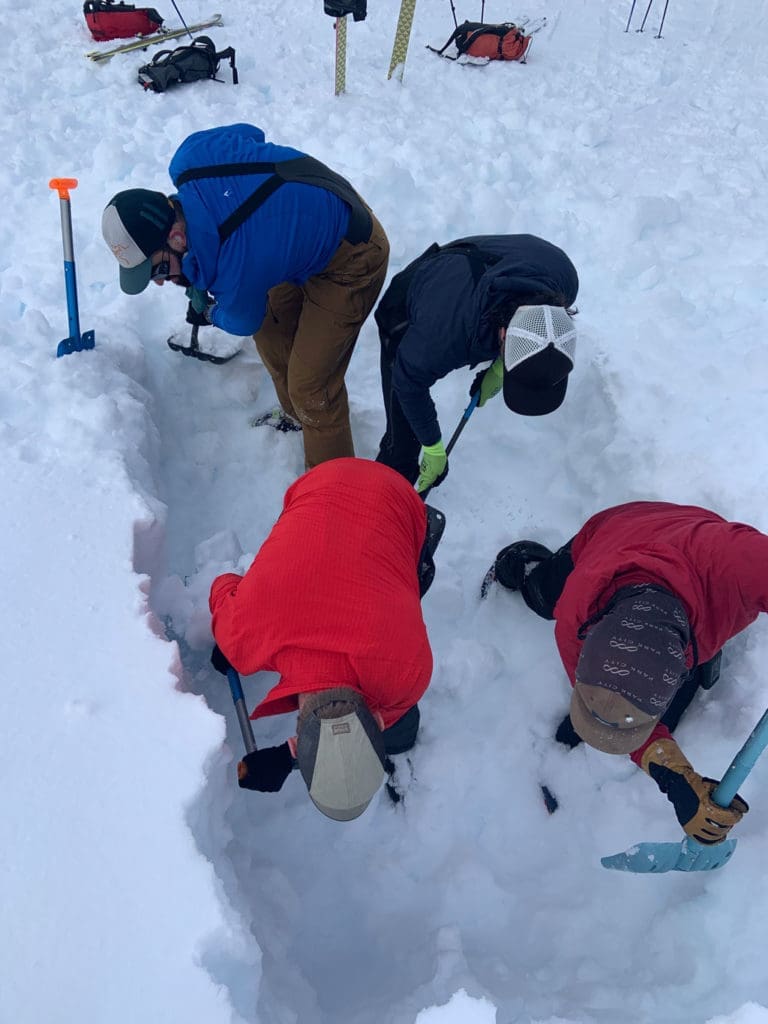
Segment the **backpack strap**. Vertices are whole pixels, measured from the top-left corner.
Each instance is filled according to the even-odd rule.
[[[250,162],[243,163],[220,164],[196,168],[191,168],[184,171],[177,178],[175,184],[178,188],[190,181],[213,177],[242,176],[254,174],[275,173],[275,162]]]
[[[238,72],[235,63],[236,50],[232,47],[229,47],[224,50],[215,53],[215,58],[217,63],[222,60],[229,60],[230,67],[232,74],[232,81],[234,85],[239,83]]]
[[[221,244],[280,187],[286,183],[306,184],[326,189],[343,201],[349,209],[349,220],[345,239],[354,245],[369,241],[373,224],[371,214],[348,181],[313,157],[304,156],[280,162],[257,162],[215,165],[189,169],[181,173],[174,183],[178,189],[186,182],[206,178],[269,173],[271,177],[261,184],[217,229]]]
[[[427,44],[426,48],[435,53],[442,56],[444,55],[444,51],[454,42],[457,36],[462,30],[462,26],[457,26],[445,44],[439,49],[433,47]],[[449,57],[447,59],[455,60],[455,58]]]
[[[501,260],[501,256],[490,254],[483,254],[475,243],[462,242],[460,243],[449,243],[443,246],[433,243],[420,255],[394,276],[374,313],[385,354],[390,363],[394,361],[399,344],[408,328],[407,297],[415,272],[427,261],[436,256],[446,253],[463,255],[469,262],[474,287],[476,288],[487,269]]]

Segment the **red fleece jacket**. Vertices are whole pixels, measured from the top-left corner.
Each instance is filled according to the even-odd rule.
[[[245,675],[264,670],[279,672],[281,679],[254,710],[252,719],[296,710],[298,693],[348,685],[362,694],[371,710],[380,712],[387,728],[419,700],[428,686],[432,669],[432,656],[421,611],[417,566],[426,531],[425,506],[409,483],[389,467],[368,460],[345,458],[324,463],[299,478],[286,492],[282,513],[244,577],[229,573],[214,579],[209,598],[215,640],[234,668]]]
[[[572,686],[582,642],[577,635],[582,624],[601,609],[620,587],[641,583],[661,585],[678,597],[684,605],[697,647],[699,664],[710,660],[728,640],[754,621],[760,612],[768,611],[768,537],[751,526],[727,521],[708,509],[659,502],[635,502],[603,510],[591,518],[574,538],[571,552],[574,564],[555,609],[555,638]],[[646,744],[631,755],[638,765],[647,744],[670,733],[659,724]],[[689,647],[687,663],[692,665],[693,653]]]

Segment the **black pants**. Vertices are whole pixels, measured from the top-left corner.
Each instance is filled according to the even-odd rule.
[[[445,518],[441,512],[427,505],[427,531],[419,558],[418,573],[420,597],[424,596],[433,582],[435,571],[433,556],[442,536],[445,524]],[[417,703],[391,726],[383,731],[386,753],[390,755],[398,754],[411,749],[415,743],[420,723],[420,711]]]
[[[440,541],[445,527],[445,517],[443,513],[429,505],[425,504],[427,516],[427,528],[424,542],[419,557],[417,571],[420,593],[422,599],[431,586],[435,575],[435,566],[433,556]]]
[[[395,755],[410,750],[415,744],[420,722],[420,713],[418,703],[409,709],[405,714],[392,725],[383,731],[382,735],[385,743],[385,750],[388,755]]]
[[[526,604],[541,617],[550,620],[554,618],[554,608],[563,590],[566,580],[573,568],[571,553],[571,541],[543,560],[526,576],[521,592]],[[676,729],[683,714],[690,704],[699,688],[710,689],[719,679],[722,654],[720,650],[708,661],[696,666],[685,674],[678,691],[660,721],[672,732]]]
[[[571,553],[572,539],[569,542],[540,562],[528,573],[521,588],[521,593],[527,605],[541,617],[550,620],[554,619],[554,608],[562,592],[566,580],[573,568]]]
[[[412,484],[416,483],[419,473],[419,458],[421,445],[416,437],[392,387],[392,374],[396,349],[390,350],[385,337],[380,332],[381,344],[380,362],[382,389],[386,420],[385,432],[381,439],[376,460],[394,469]]]

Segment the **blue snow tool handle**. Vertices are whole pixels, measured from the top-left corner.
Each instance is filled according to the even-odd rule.
[[[61,341],[57,348],[57,358],[75,352],[95,348],[95,336],[93,331],[80,332],[76,279],[72,234],[69,190],[78,186],[78,180],[73,178],[54,178],[49,181],[49,187],[59,194],[63,244],[65,285],[68,313],[69,337]]]
[[[226,673],[247,754],[257,750],[249,716],[245,704],[244,696],[239,676],[236,670],[230,666]]]
[[[641,843],[622,853],[601,858],[601,863],[604,868],[638,873],[662,873],[674,870],[681,871],[693,871],[712,870],[723,866],[732,857],[738,839],[727,839],[713,846],[703,844],[687,836],[681,843]],[[766,710],[748,738],[736,755],[712,795],[714,801],[721,807],[728,807],[768,744],[768,710]]]

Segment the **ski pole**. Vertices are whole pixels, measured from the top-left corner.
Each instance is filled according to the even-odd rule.
[[[457,426],[446,447],[446,457],[450,454],[468,421],[478,404],[480,397],[480,389],[473,395],[469,404],[465,409]],[[434,483],[420,493],[420,496],[424,501],[434,485]]]
[[[454,5],[453,0],[449,0],[450,5],[454,22],[455,28],[458,28],[458,23],[455,9]]]
[[[176,3],[176,0],[172,0],[172,4],[178,15],[181,21],[184,28],[191,39],[194,39],[191,32],[183,18],[179,9]]]
[[[636,4],[636,0],[632,0],[632,2],[630,10],[625,29],[625,33],[628,31]]]
[[[642,20],[640,28],[637,31],[641,33],[644,31],[644,27],[649,13],[653,3],[653,0],[649,0],[649,2],[644,16]]]
[[[93,331],[86,331],[81,335],[80,330],[72,230],[69,190],[77,187],[78,181],[73,178],[54,178],[49,181],[49,187],[59,194],[63,245],[65,285],[68,311],[69,337],[59,342],[57,349],[57,358],[78,351],[95,348],[95,337]]]
[[[239,676],[236,670],[230,666],[227,670],[227,676],[243,740],[247,753],[251,753],[257,750],[249,716],[247,710]]]
[[[658,32],[655,38],[657,39],[661,38],[661,34],[666,14],[669,0],[665,0],[665,3],[662,15],[661,21]]]

